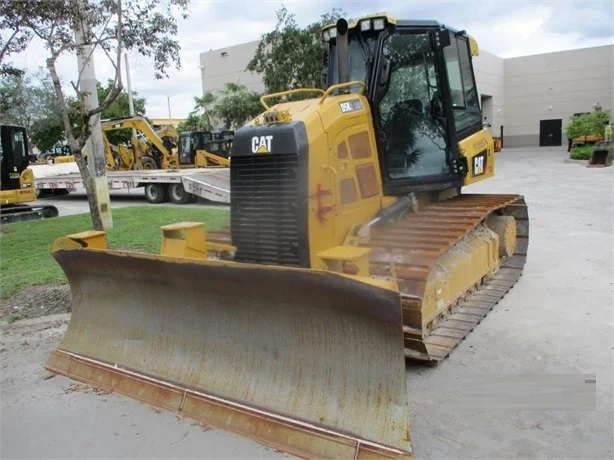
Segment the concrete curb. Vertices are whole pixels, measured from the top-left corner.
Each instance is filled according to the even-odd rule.
[[[565,158],[564,161],[565,163],[576,164],[583,164],[587,165],[589,160],[577,160],[569,158]]]

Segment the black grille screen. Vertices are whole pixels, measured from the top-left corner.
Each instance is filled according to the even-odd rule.
[[[234,260],[242,262],[281,265],[308,266],[304,236],[306,232],[301,206],[306,200],[301,192],[302,182],[298,177],[298,154],[270,154],[253,156],[236,156],[232,158],[231,175],[231,221],[232,243],[238,248]]]

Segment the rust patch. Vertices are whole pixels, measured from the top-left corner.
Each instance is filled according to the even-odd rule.
[[[348,156],[348,150],[345,141],[342,141],[337,147],[337,154],[339,159],[346,159]]]
[[[348,139],[350,145],[350,149],[353,159],[365,159],[371,157],[371,148],[367,131],[363,131],[358,133],[351,135]]]
[[[416,214],[411,214],[394,226],[386,229],[373,237],[367,246],[371,248],[370,259],[370,273],[383,272],[386,267],[393,263],[402,299],[402,311],[404,327],[405,353],[408,358],[420,360],[437,361],[444,359],[499,301],[517,280],[525,262],[528,243],[528,216],[524,199],[517,195],[507,195],[465,194],[426,206]],[[427,324],[422,324],[422,317],[427,300],[423,299],[427,277],[443,253],[462,240],[492,212],[515,216],[519,242],[512,256],[501,259],[501,268],[493,276],[474,286],[462,296],[449,308]],[[472,314],[468,316],[466,307],[478,303],[481,310],[472,310]]]
[[[362,198],[366,198],[377,195],[379,193],[379,189],[374,165],[371,163],[365,163],[367,164],[356,165],[356,173],[358,180]]]
[[[346,178],[341,180],[340,187],[340,196],[341,204],[345,204],[350,203],[356,201],[358,197],[355,182],[351,176],[350,178]]]

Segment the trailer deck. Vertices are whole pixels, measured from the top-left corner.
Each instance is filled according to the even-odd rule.
[[[145,195],[149,202],[158,203],[169,199],[178,204],[187,203],[192,196],[197,196],[214,202],[225,203],[230,203],[230,183],[229,168],[192,168],[188,169],[156,170],[110,171],[106,172],[109,190],[130,189],[145,187]],[[30,165],[34,173],[36,190],[40,192],[56,192],[66,191],[70,192],[84,187],[83,180],[75,165],[65,164],[56,165]]]

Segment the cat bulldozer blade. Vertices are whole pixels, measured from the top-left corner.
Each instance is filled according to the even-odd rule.
[[[107,248],[104,232],[89,232],[59,238],[53,252],[69,280],[73,296],[72,319],[62,343],[49,359],[48,369],[244,435],[304,458],[412,458],[405,359],[436,363],[446,358],[514,285],[523,272],[528,247],[529,217],[523,196],[512,194],[467,194],[464,188],[495,175],[494,139],[483,125],[471,60],[480,53],[473,38],[432,21],[398,20],[388,15],[373,15],[349,22],[342,19],[322,30],[327,44],[322,75],[324,89],[295,89],[262,97],[263,113],[235,132],[230,157],[230,226],[209,232],[202,221],[165,224],[159,256]]]
[[[72,295],[72,318],[59,349],[53,352],[47,366],[48,370],[173,411],[207,425],[226,428],[296,455],[324,458],[409,458],[410,449],[405,366],[403,359],[400,296],[390,283],[367,284],[326,272],[196,260],[94,249],[91,241],[104,239],[104,233],[70,236],[73,246],[60,241],[54,255],[69,279]]]

